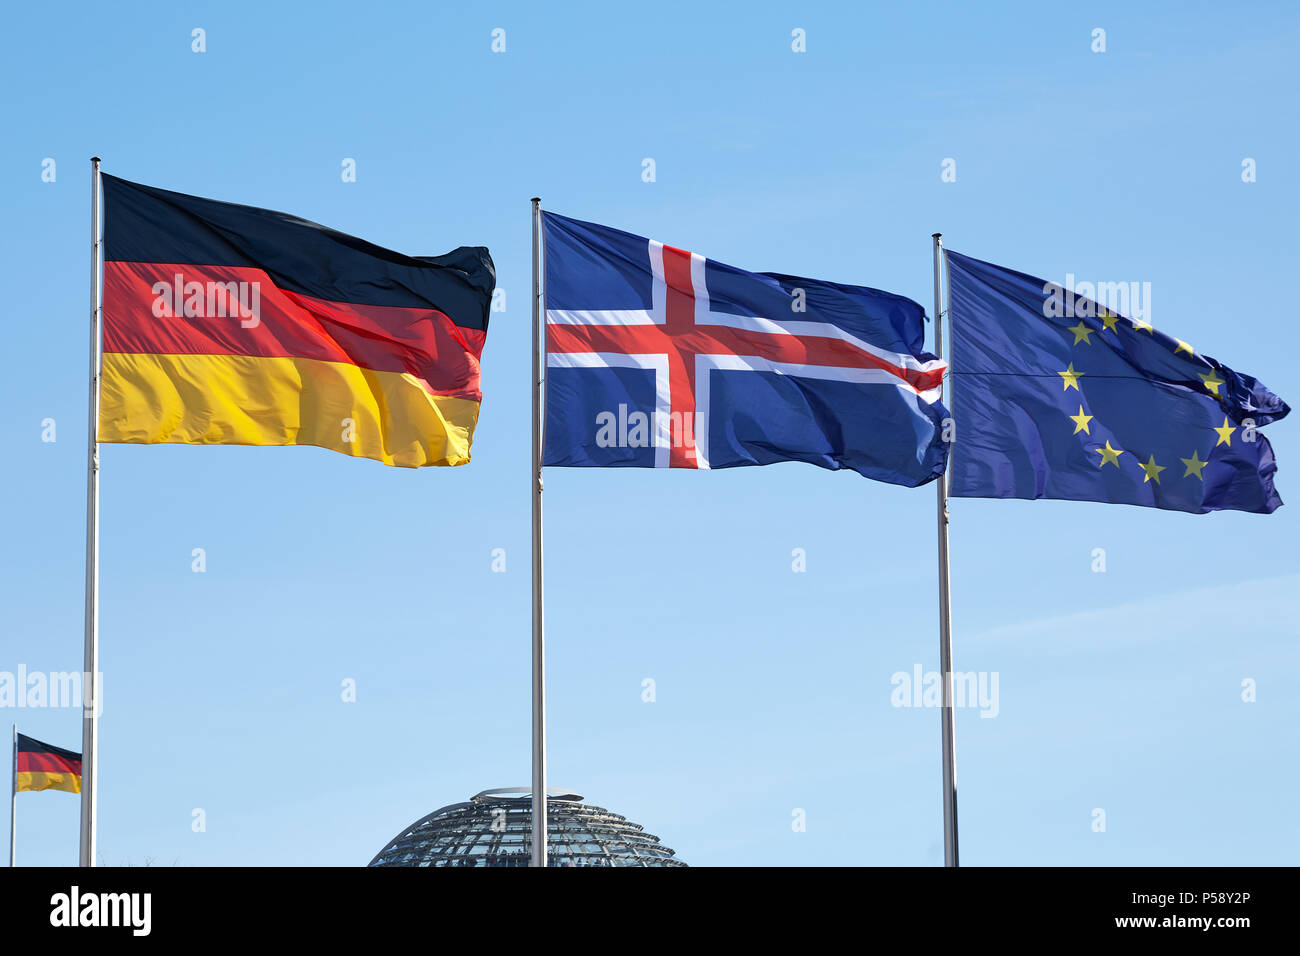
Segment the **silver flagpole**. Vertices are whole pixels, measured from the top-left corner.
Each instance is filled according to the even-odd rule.
[[[543,384],[541,361],[541,325],[545,317],[541,273],[543,267],[540,198],[532,198],[533,278],[532,345],[532,461],[530,469],[532,508],[532,780],[531,795],[532,809],[531,866],[547,866],[547,821],[543,588],[541,391]]]
[[[100,400],[100,269],[102,253],[100,158],[92,157],[92,233],[91,294],[89,367],[87,504],[86,515],[85,635],[84,640],[82,774],[79,865],[87,867],[95,866],[97,819],[96,804],[98,717],[98,594],[99,572],[98,523],[99,486],[99,453],[97,435]]]
[[[937,496],[940,632],[940,662],[943,685],[943,701],[941,715],[943,758],[943,794],[945,866],[955,867],[959,866],[955,757],[949,555],[949,518],[947,494],[947,469],[936,482]],[[941,233],[932,235],[934,256],[934,312],[936,352],[939,358],[944,359],[943,325],[945,316],[941,294],[941,261],[943,257]],[[941,394],[946,403],[952,372],[949,367]]]
[[[16,812],[17,740],[16,722],[13,726],[13,751],[12,768],[13,774],[11,796],[11,829],[10,852],[10,867],[16,867]]]

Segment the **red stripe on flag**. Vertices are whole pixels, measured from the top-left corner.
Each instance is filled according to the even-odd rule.
[[[17,755],[17,772],[37,772],[54,773],[59,772],[81,774],[81,761],[68,759],[55,754],[39,752],[28,752],[20,751]]]
[[[666,286],[665,321],[664,332],[670,336],[680,337],[685,345],[695,330],[695,302],[691,271],[691,255],[689,251],[663,245],[663,266]],[[691,441],[672,442],[670,449],[670,467],[697,468],[696,449],[694,445],[695,385],[695,349],[668,349],[667,356],[672,412],[679,413],[685,429],[688,422],[691,430]]]
[[[722,326],[696,325],[685,336],[659,325],[613,325],[547,324],[547,351],[553,353],[608,352],[634,354],[658,354],[688,349],[693,353],[755,356],[778,362],[832,367],[881,369],[921,392],[936,388],[942,383],[945,367],[926,370],[908,368],[877,356],[841,339],[811,335],[782,335]],[[665,269],[671,262],[665,246]],[[673,295],[670,289],[668,299],[671,307]]]
[[[375,371],[409,373],[424,381],[429,392],[481,401],[479,363],[486,332],[459,327],[438,310],[326,301],[281,289],[259,268],[183,265],[109,261],[104,264],[104,352],[302,358],[347,363]],[[226,283],[236,283],[233,298]]]

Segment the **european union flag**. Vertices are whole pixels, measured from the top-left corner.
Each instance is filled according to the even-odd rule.
[[[952,496],[1083,500],[1136,505],[1196,513],[1227,509],[1269,514],[1282,503],[1272,484],[1276,467],[1271,446],[1258,428],[1287,415],[1289,406],[1252,377],[1238,373],[1142,320],[1127,318],[1060,285],[948,251],[955,439],[949,465]]]

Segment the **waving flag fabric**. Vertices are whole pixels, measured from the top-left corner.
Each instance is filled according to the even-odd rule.
[[[1270,513],[1282,503],[1274,487],[1275,462],[1270,444],[1258,428],[1286,416],[1289,406],[1252,377],[1237,372],[1143,320],[1127,318],[1056,284],[948,251],[953,342],[953,400],[956,437],[950,463],[950,494],[957,496],[1005,498],[1050,498],[1120,503],[1197,513],[1224,510]]]
[[[104,175],[103,375],[99,440],[103,442],[274,445],[314,445],[399,466],[456,465],[467,462],[481,399],[479,369],[494,281],[493,263],[485,247],[464,247],[439,257],[408,257],[287,214],[184,195]]]
[[[15,792],[30,791],[55,790],[77,793],[81,791],[81,754],[47,744],[22,734],[18,734],[15,758],[16,763]]]
[[[721,468],[799,460],[830,469],[847,468],[874,479],[912,487],[941,475],[947,451],[941,435],[946,412],[938,400],[945,364],[922,350],[924,310],[910,299],[877,290],[771,273],[753,273],[611,228],[547,213],[545,217],[547,374],[544,464],[551,466]]]

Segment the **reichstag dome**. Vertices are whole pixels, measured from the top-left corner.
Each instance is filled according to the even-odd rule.
[[[374,867],[448,867],[463,866],[524,867],[531,862],[531,791],[527,788],[507,788],[483,791],[466,802],[452,804],[430,813],[399,833],[368,865]],[[603,808],[582,803],[583,797],[574,792],[547,789],[548,867],[679,867],[688,865],[675,858],[675,851],[661,844],[658,837],[645,832],[641,826]]]

